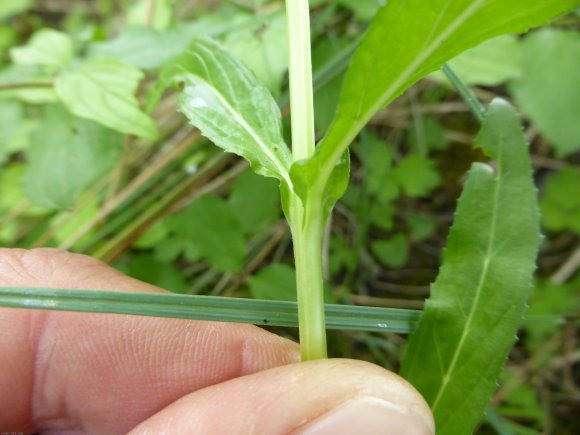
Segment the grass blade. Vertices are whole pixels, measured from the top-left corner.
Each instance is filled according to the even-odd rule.
[[[244,323],[260,325],[298,327],[297,304],[293,302],[187,295],[144,293],[127,293],[110,291],[0,287],[0,306],[16,308],[120,314]],[[413,310],[326,304],[327,329],[411,333],[415,328],[421,315],[421,311]]]

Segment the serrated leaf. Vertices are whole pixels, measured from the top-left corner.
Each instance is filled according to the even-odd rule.
[[[505,101],[496,100],[491,104],[476,142],[488,155],[496,160],[498,166],[495,172],[490,166],[479,163],[473,165],[458,204],[455,219],[444,254],[443,264],[428,300],[417,332],[411,337],[401,372],[424,396],[434,412],[438,435],[471,434],[482,415],[496,386],[496,380],[500,373],[521,322],[535,267],[535,260],[540,241],[538,207],[527,147],[517,114]]]
[[[249,285],[252,296],[257,299],[296,301],[296,281],[294,268],[285,264],[272,264],[263,268],[255,275],[249,279]]]
[[[389,1],[377,12],[365,37],[354,55],[344,80],[338,108],[333,124],[319,145],[311,164],[319,169],[319,183],[326,183],[334,165],[359,132],[375,113],[391,102],[415,82],[462,52],[488,39],[502,34],[524,32],[533,26],[543,24],[549,19],[580,5],[580,0],[555,0],[535,2],[531,5],[529,0],[409,0],[405,1]]]
[[[411,154],[400,161],[393,171],[393,178],[408,197],[424,197],[433,189],[438,186],[441,180],[433,161],[418,154]]]
[[[76,71],[69,71],[58,76],[55,82],[55,88],[60,98],[71,112],[80,117],[93,120],[120,132],[150,139],[154,138],[159,134],[154,120],[140,109],[134,94],[144,74],[139,69],[112,59],[94,59],[86,62]]]
[[[27,152],[28,167],[23,180],[26,194],[34,203],[55,209],[66,209],[72,206],[81,192],[100,175],[113,167],[120,152],[122,139],[120,135],[94,122],[73,117],[61,106],[47,106],[44,112],[44,119],[33,133],[31,139],[31,144]]]
[[[180,109],[203,134],[224,150],[241,156],[250,162],[253,170],[259,174],[284,180],[290,184],[289,173],[291,158],[290,152],[282,137],[281,116],[278,106],[269,92],[242,63],[231,56],[223,47],[213,40],[200,38],[194,40],[188,49],[163,71],[164,82],[181,82],[185,84],[180,100]]]
[[[12,48],[10,52],[13,62],[18,65],[41,65],[60,69],[68,66],[73,55],[72,39],[66,34],[52,29],[41,29],[34,34],[26,46]]]
[[[546,138],[550,140],[559,156],[566,156],[580,149],[580,90],[580,33],[576,31],[568,31],[553,29],[542,29],[527,37],[522,44],[522,76],[513,83],[512,91],[519,105]]]

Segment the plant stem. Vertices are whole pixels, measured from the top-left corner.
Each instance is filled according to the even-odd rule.
[[[290,102],[292,131],[292,149],[294,161],[310,158],[314,152],[315,137],[314,132],[314,119],[312,73],[310,39],[310,25],[308,0],[286,0],[289,47],[290,56],[289,61]]]
[[[326,358],[326,333],[322,270],[322,257],[323,215],[320,196],[312,195],[313,200],[298,197],[296,193],[290,192],[288,219],[292,230],[298,297],[299,332],[302,361]],[[290,60],[289,65],[290,99],[292,134],[292,152],[294,161],[312,158],[315,143],[312,72],[311,59],[309,6],[308,0],[286,0]]]
[[[323,213],[321,207],[316,207],[314,202],[306,201],[304,208],[298,197],[293,198],[291,225],[294,247],[298,301],[299,330],[301,354],[303,361],[326,358],[326,330],[324,306],[324,292],[322,270],[322,241],[324,224],[322,220]]]
[[[441,68],[442,71],[461,96],[479,122],[482,123],[485,116],[485,110],[482,104],[469,88],[454,71],[448,64],[444,64]]]

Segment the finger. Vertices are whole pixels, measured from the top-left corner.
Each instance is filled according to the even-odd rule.
[[[221,323],[118,315],[0,309],[0,428],[13,431],[42,430],[80,430],[86,433],[108,434],[123,433],[187,393],[240,376],[295,361],[298,357],[296,344],[253,326]],[[125,276],[94,259],[55,250],[14,250],[0,249],[0,286],[79,288],[144,292],[153,292],[161,290]]]
[[[381,368],[365,362],[350,360],[326,360],[289,365],[265,371],[206,388],[185,396],[134,429],[130,435],[141,435],[167,433],[215,435],[258,434],[278,435],[287,434],[304,435],[349,434],[380,435],[428,435],[434,433],[434,425],[431,413],[425,402],[412,386],[398,376]]]

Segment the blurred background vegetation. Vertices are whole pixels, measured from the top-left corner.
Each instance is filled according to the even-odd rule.
[[[294,300],[295,292],[289,230],[281,214],[276,180],[264,180],[249,171],[247,163],[212,146],[176,112],[176,94],[156,92],[157,71],[196,36],[216,37],[269,87],[287,116],[287,38],[283,1],[262,0],[150,0],[126,1],[2,0],[0,7],[0,247],[57,247],[98,257],[132,276],[178,293]],[[580,351],[578,346],[580,305],[580,16],[578,10],[524,36],[501,36],[471,50],[450,63],[484,104],[499,95],[514,102],[524,117],[543,214],[544,240],[538,262],[537,278],[526,320],[479,434],[580,434]],[[420,309],[436,273],[466,169],[484,156],[470,146],[479,124],[442,74],[436,73],[421,81],[375,118],[352,147],[351,185],[335,210],[326,232],[324,265],[327,284],[327,302]],[[361,33],[378,7],[379,0],[311,0],[317,131],[324,131],[333,116],[344,69]],[[330,356],[365,359],[396,371],[405,346],[405,337],[388,333],[359,333],[330,331]],[[90,90],[79,83],[68,102],[62,89],[62,75],[101,71]],[[121,105],[130,124],[118,124],[113,115]],[[296,339],[297,330],[276,329],[277,333]]]

